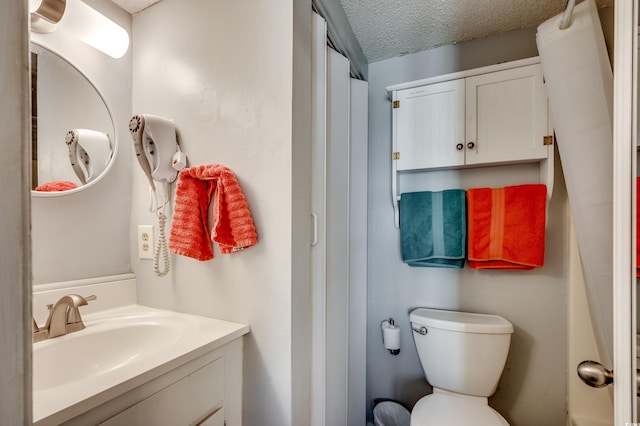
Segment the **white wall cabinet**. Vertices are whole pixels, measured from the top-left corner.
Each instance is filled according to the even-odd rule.
[[[548,157],[548,146],[543,143],[549,134],[547,101],[540,64],[524,66],[393,91],[394,137],[394,159],[398,171],[483,165],[510,162],[540,160]]]
[[[399,220],[398,197],[398,176],[404,172],[501,165],[528,162],[540,162],[540,182],[547,184],[549,198],[553,180],[553,139],[541,66],[537,57],[386,87],[391,96],[393,112],[392,193],[397,228]]]
[[[396,144],[394,159],[396,160],[397,170],[407,170],[462,166],[465,162],[464,144],[465,140],[465,79],[455,80],[396,91],[393,104],[396,119],[394,129]]]
[[[535,64],[466,78],[466,165],[492,164],[510,162],[539,160],[547,158],[549,154],[549,140],[544,138],[550,135],[548,107],[547,98],[540,64]]]

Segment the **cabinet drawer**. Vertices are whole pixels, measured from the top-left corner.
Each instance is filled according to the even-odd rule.
[[[170,426],[196,424],[204,420],[203,425],[213,425],[224,424],[224,410],[220,409],[223,405],[224,395],[224,358],[220,358],[185,377],[102,423],[103,426],[122,426],[141,425]]]

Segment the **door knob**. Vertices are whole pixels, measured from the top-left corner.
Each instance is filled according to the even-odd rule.
[[[577,369],[577,374],[584,383],[592,387],[601,388],[613,383],[613,371],[607,369],[601,364],[597,362],[587,360],[578,364]]]
[[[601,388],[613,383],[613,371],[607,369],[600,363],[593,361],[582,361],[577,367],[577,374],[584,383],[592,387]],[[636,370],[636,391],[637,397],[640,397],[640,370]]]
[[[473,142],[469,142],[468,141],[467,146],[469,149],[473,149],[475,145],[475,143]]]
[[[462,150],[463,149],[463,145],[462,143],[458,143],[456,146],[457,151],[458,150]]]

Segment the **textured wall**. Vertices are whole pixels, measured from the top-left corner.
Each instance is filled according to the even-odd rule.
[[[203,262],[172,255],[172,271],[166,278],[155,278],[151,262],[133,259],[140,303],[245,323],[251,325],[251,333],[245,337],[244,368],[244,425],[272,425],[305,424],[299,417],[307,415],[309,364],[309,246],[308,242],[310,138],[310,2],[260,0],[249,2],[165,0],[134,15],[133,112],[157,114],[175,120],[182,150],[188,155],[190,165],[221,163],[234,171],[243,190],[257,228],[259,244],[245,251],[230,255],[220,255],[216,248],[214,260]],[[137,225],[157,223],[147,209],[147,182],[138,167],[133,166],[133,193],[132,236]],[[301,356],[294,362],[292,348]]]

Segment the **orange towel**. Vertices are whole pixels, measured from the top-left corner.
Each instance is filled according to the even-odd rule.
[[[38,186],[35,189],[35,191],[48,192],[55,192],[69,190],[77,188],[77,186],[75,183],[68,181],[51,181],[53,182],[48,182]]]
[[[169,241],[169,250],[173,253],[203,261],[213,259],[212,240],[219,244],[220,252],[224,254],[232,253],[257,244],[257,233],[244,196],[233,172],[223,165],[214,164],[185,168],[179,173],[176,191],[176,199]],[[215,224],[209,238],[208,210],[213,192],[215,195],[213,216]]]
[[[481,188],[467,190],[468,212],[468,258],[471,269],[520,269],[529,270],[535,267],[542,267],[544,262],[546,199],[546,186],[541,184],[534,184],[495,188]]]

